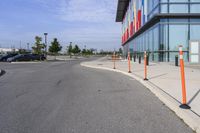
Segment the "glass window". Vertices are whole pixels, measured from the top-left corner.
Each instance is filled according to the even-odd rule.
[[[153,39],[155,40],[153,40],[154,44],[153,42],[154,47],[154,51],[158,51],[159,39],[159,27],[157,25],[156,28],[153,29],[153,33],[154,35]]]
[[[169,7],[169,13],[188,13],[188,4],[170,4]]]
[[[151,1],[153,2],[153,8],[157,6],[159,4],[159,0],[155,0]]]
[[[190,2],[200,2],[200,0],[190,0]]]
[[[169,2],[181,3],[182,2],[188,2],[188,0],[169,0]]]
[[[165,25],[161,24],[160,27],[160,40],[161,42],[160,43],[159,50],[168,50],[168,25],[164,24]]]
[[[161,13],[168,13],[168,4],[161,4]]]
[[[188,19],[168,19],[171,24],[188,24]]]
[[[179,57],[179,53],[177,52],[170,52],[169,55],[169,61],[172,61],[170,62],[175,61],[175,56],[177,56],[178,55]]]
[[[183,45],[183,49],[186,50],[188,50],[188,25],[169,25],[169,49],[172,51],[178,51],[179,45]]]
[[[200,4],[191,4],[190,7],[190,12],[193,13],[200,13]],[[199,0],[199,2],[200,2],[200,1]]]
[[[148,51],[148,33],[146,33],[145,38],[145,47],[146,49],[144,50]]]
[[[160,61],[158,60],[159,58],[158,59],[159,54],[158,53],[154,53],[153,55],[154,57],[154,61],[156,62]]]
[[[191,25],[190,28],[190,40],[200,40],[200,25]]]
[[[143,38],[143,34],[140,38],[142,49],[142,51],[144,51],[144,47]]]
[[[149,33],[149,50],[152,51],[153,51],[153,30],[150,30]]]
[[[161,0],[162,3],[168,2],[168,0]]]
[[[200,19],[190,19],[190,21],[191,23],[200,24]]]

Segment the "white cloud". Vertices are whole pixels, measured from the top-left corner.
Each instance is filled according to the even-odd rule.
[[[68,21],[80,21],[97,22],[101,22],[114,21],[115,7],[114,9],[116,3],[115,1],[117,0],[62,0],[60,8],[61,9],[60,12],[61,18]]]
[[[115,20],[115,16],[117,3],[117,0],[34,0],[50,10],[60,17],[62,20],[69,21],[73,21],[100,22],[106,22],[110,21],[110,22]]]
[[[49,27],[48,33],[49,33],[48,38],[50,42],[54,37],[58,37],[61,43],[65,45],[71,41],[83,46],[83,45],[87,45],[88,47],[101,49],[103,48],[107,49],[111,49],[120,47],[121,39],[121,28],[120,24],[115,22],[117,3],[118,0],[34,0],[30,1],[40,7],[45,9],[41,10],[53,16],[53,18],[45,20],[45,26],[49,24],[50,26],[49,22],[57,23],[66,23],[66,25],[62,25],[64,29],[60,30],[54,30],[51,33],[51,27]],[[5,38],[10,39],[6,37],[12,36],[12,40],[21,40],[25,38],[24,42],[34,42],[34,35],[40,35],[40,31],[39,29],[37,34],[32,32],[28,33],[17,33],[13,32],[13,34],[9,33],[2,38]],[[44,21],[42,17],[39,22]],[[56,26],[60,29],[59,25],[54,25]],[[45,29],[41,29],[41,31],[43,30]],[[56,29],[56,27],[53,28]],[[19,42],[15,41],[17,43]],[[0,27],[1,29],[1,24]]]
[[[115,48],[120,47],[121,37],[121,31],[120,24],[115,23],[117,0],[61,0],[60,3],[59,17],[63,20],[69,22],[77,22],[81,25],[82,22],[87,22],[87,25],[82,26],[82,27],[70,29],[65,30],[62,32],[66,39],[79,43],[84,43],[89,45],[94,48],[102,48],[111,49]]]

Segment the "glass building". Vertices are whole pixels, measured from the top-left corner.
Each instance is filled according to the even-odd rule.
[[[190,61],[190,42],[200,40],[200,0],[118,0],[118,7],[117,11],[116,22],[122,22],[122,47],[123,45],[125,56],[129,50],[133,54],[139,56],[143,56],[144,51],[147,51],[149,55],[149,60],[154,61],[167,62],[175,60],[175,56],[178,55],[178,51],[179,45],[183,46],[184,53],[184,57],[185,61]],[[200,62],[200,55],[198,55],[198,59]]]

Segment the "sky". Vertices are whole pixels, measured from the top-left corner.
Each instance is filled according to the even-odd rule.
[[[82,49],[86,45],[87,48],[91,48],[109,50],[118,49],[121,45],[121,24],[115,22],[116,13],[117,7],[117,0],[0,0],[0,47],[4,47],[27,48],[27,43],[30,43],[31,47],[34,43],[34,38],[36,35],[44,38],[44,32],[48,32],[48,46],[53,39],[57,37],[61,45],[65,48],[70,43],[68,42],[73,42],[73,44],[78,44]]]

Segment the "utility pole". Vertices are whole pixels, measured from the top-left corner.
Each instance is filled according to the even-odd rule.
[[[44,33],[45,39],[45,52],[47,58],[47,37],[48,33]]]
[[[21,39],[20,41],[20,50],[21,48]]]
[[[29,52],[29,43],[27,43],[27,49]]]

